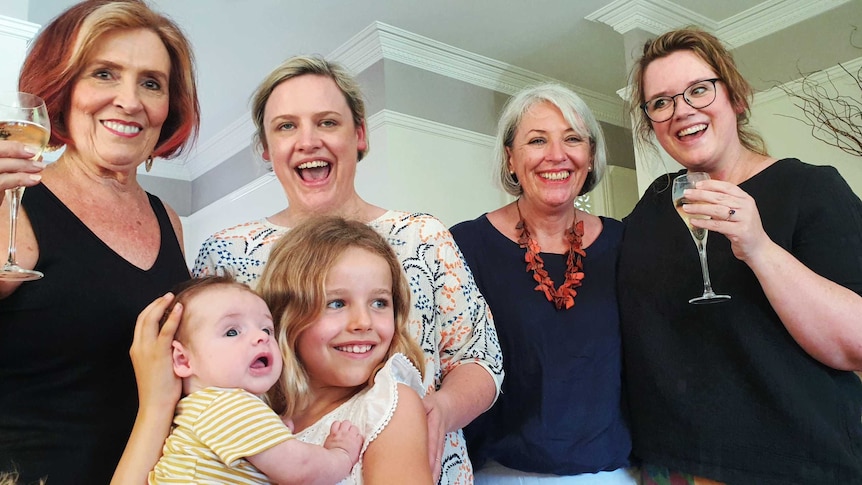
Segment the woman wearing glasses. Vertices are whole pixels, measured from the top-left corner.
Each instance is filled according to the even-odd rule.
[[[733,298],[709,305],[690,305],[687,300],[702,287],[695,248],[671,201],[670,175],[655,180],[627,219],[618,276],[628,398],[632,405],[633,452],[643,463],[644,483],[711,483],[862,483],[862,383],[851,371],[862,367],[862,203],[834,168],[809,165],[797,160],[771,158],[760,137],[747,126],[752,88],[740,75],[729,53],[714,36],[692,28],[665,33],[646,45],[632,75],[638,134],[644,142],[653,134],[665,151],[688,171],[709,173],[710,178],[685,193],[684,213],[697,217],[690,224],[714,233],[708,244],[712,286]]]

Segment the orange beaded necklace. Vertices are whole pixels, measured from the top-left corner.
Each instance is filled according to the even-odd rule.
[[[521,213],[518,199],[515,204],[520,218],[515,228],[520,232],[518,242],[519,246],[526,249],[525,259],[526,265],[526,271],[533,271],[533,278],[538,284],[534,289],[544,293],[547,299],[553,302],[558,310],[571,308],[574,304],[574,299],[577,294],[576,288],[581,286],[584,276],[582,259],[586,254],[582,247],[583,221],[577,221],[577,210],[571,228],[567,230],[566,237],[570,245],[566,265],[565,282],[555,289],[553,281],[544,268],[544,262],[539,253],[541,249],[536,241],[532,239],[526,223]]]

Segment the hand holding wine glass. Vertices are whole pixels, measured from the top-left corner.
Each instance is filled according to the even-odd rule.
[[[38,160],[48,143],[50,136],[50,123],[44,100],[31,94],[16,92],[0,92],[0,140],[15,141],[23,144],[30,160]],[[6,262],[0,270],[0,280],[29,281],[43,277],[41,272],[26,269],[19,266],[16,260],[16,237],[18,213],[25,186],[20,185],[6,189],[5,195],[10,207],[9,232],[9,242]]]
[[[729,295],[716,294],[712,288],[709,274],[706,249],[708,229],[691,226],[690,218],[708,218],[708,216],[692,215],[684,211],[683,205],[688,203],[684,196],[684,190],[695,188],[697,182],[709,179],[709,174],[702,172],[690,172],[679,176],[674,179],[672,189],[672,201],[678,213],[687,226],[697,247],[702,271],[703,283],[703,295],[690,299],[688,303],[698,304],[719,302],[730,299]]]

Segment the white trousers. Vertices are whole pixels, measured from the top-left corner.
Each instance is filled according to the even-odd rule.
[[[612,471],[565,476],[524,472],[508,468],[496,462],[488,462],[481,470],[475,473],[474,485],[481,485],[569,485],[638,485],[639,475],[636,469],[619,469]]]

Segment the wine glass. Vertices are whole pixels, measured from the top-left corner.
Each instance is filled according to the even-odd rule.
[[[708,216],[700,215],[690,215],[683,210],[683,204],[689,203],[684,197],[684,190],[695,187],[696,183],[710,178],[708,174],[703,172],[690,172],[679,176],[674,179],[672,189],[672,200],[677,212],[686,224],[697,247],[702,271],[703,283],[703,294],[699,297],[690,299],[688,303],[699,304],[720,302],[731,299],[730,295],[716,294],[712,288],[708,268],[706,249],[708,230],[703,228],[698,228],[691,225],[690,218],[708,219]]]
[[[0,140],[16,141],[24,144],[33,150],[36,154],[30,159],[37,160],[48,143],[50,136],[50,122],[44,101],[35,95],[19,92],[0,92]],[[6,197],[9,201],[10,212],[9,227],[9,240],[7,260],[0,271],[0,280],[30,281],[38,279],[44,275],[40,272],[26,269],[19,266],[16,261],[16,241],[17,219],[20,203],[25,188],[21,186],[6,190]]]

